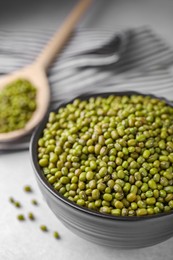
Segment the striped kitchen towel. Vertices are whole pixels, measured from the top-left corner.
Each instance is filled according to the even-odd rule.
[[[157,35],[148,27],[139,27],[141,28],[129,29],[119,33],[114,33],[110,31],[99,31],[81,30],[75,31],[70,40],[48,71],[48,77],[51,89],[51,100],[50,109],[55,108],[59,102],[67,101],[83,93],[93,92],[97,93],[102,92],[122,91],[127,90],[137,91],[143,93],[153,94],[164,97],[173,101],[173,75],[171,71],[173,64],[173,49],[169,47],[162,38]],[[51,36],[53,32],[43,31],[14,31],[0,30],[0,74],[2,75],[13,71],[32,62],[46,42]],[[0,152],[28,149],[31,135],[28,135],[18,140],[8,143],[0,143]]]

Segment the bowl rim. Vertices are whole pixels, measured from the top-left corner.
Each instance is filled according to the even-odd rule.
[[[51,184],[47,180],[41,168],[38,163],[37,156],[36,152],[38,147],[38,141],[47,122],[48,118],[50,112],[57,112],[60,108],[65,106],[69,103],[71,103],[76,99],[87,100],[91,97],[95,97],[99,96],[103,97],[107,97],[110,95],[121,96],[125,95],[128,96],[135,95],[150,96],[150,97],[165,101],[167,105],[173,107],[173,103],[165,98],[156,96],[157,95],[143,93],[135,91],[112,91],[110,92],[90,92],[79,95],[70,100],[62,102],[54,109],[48,111],[46,115],[35,130],[32,135],[30,142],[29,150],[31,163],[35,174],[37,178],[47,191],[51,193],[55,198],[60,200],[63,203],[69,206],[74,209],[89,215],[94,216],[99,218],[103,218],[111,220],[124,221],[137,221],[148,220],[165,217],[173,214],[173,209],[169,212],[164,212],[151,215],[143,216],[116,216],[109,214],[103,213],[89,209],[90,208],[80,206],[73,202],[69,200],[55,190]]]

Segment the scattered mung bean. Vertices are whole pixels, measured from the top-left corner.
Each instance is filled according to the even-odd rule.
[[[21,214],[17,216],[17,219],[20,221],[25,221],[25,218],[23,214]]]

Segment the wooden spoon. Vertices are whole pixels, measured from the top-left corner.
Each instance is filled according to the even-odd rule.
[[[5,133],[0,133],[0,142],[4,142],[11,141],[20,137],[30,132],[33,128],[37,126],[38,124],[43,118],[47,112],[50,101],[50,89],[48,81],[46,74],[48,67],[51,63],[55,57],[62,48],[70,36],[76,24],[91,2],[93,0],[81,0],[77,5],[72,11],[63,24],[53,37],[51,41],[47,45],[38,57],[32,64],[13,73],[0,78],[0,90],[4,88],[7,84],[18,79],[26,79],[30,81],[37,89],[37,95],[36,99],[37,105],[36,111],[34,112],[32,117],[27,123],[24,128],[17,130]]]

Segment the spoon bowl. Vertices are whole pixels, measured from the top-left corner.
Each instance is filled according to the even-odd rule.
[[[36,96],[36,105],[37,103],[36,109],[31,118],[26,124],[24,128],[9,132],[5,133],[0,133],[0,142],[9,142],[22,136],[27,134],[32,131],[44,117],[48,109],[50,101],[50,90],[46,72],[49,66],[55,57],[61,50],[64,45],[69,38],[75,26],[79,20],[82,15],[88,7],[92,0],[80,0],[76,7],[72,11],[63,24],[40,54],[34,63],[13,73],[0,78],[0,92],[4,88],[10,83],[18,79],[23,79],[27,80],[35,87],[37,91]]]
[[[0,133],[0,141],[2,142],[11,141],[20,137],[33,130],[34,127],[42,120],[48,109],[50,100],[50,89],[47,77],[45,72],[41,67],[36,64],[33,64],[29,66],[13,73],[9,75],[1,77],[0,80],[0,91],[7,85],[12,82],[18,79],[25,79],[32,83],[32,84],[36,89],[37,90],[36,95],[36,99],[37,107],[31,118],[26,124],[24,128],[18,129],[17,130],[5,133]]]

